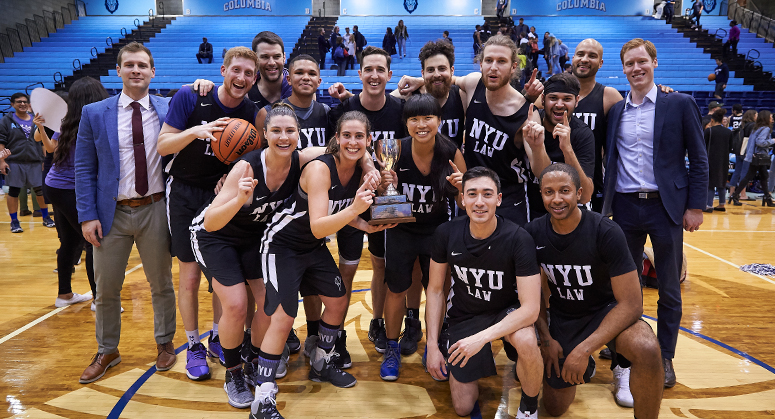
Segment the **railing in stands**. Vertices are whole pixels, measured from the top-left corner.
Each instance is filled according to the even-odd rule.
[[[148,11],[149,19],[150,23],[151,21],[152,27],[155,27],[155,25],[153,9],[149,9]]]
[[[65,90],[65,87],[64,78],[61,72],[56,72],[53,74],[53,78],[55,83],[55,90]]]
[[[716,39],[722,40],[727,36],[727,32],[725,29],[721,28],[720,28],[715,31],[714,35]],[[723,34],[719,34],[719,32],[723,32]]]
[[[36,82],[34,83],[29,85],[25,87],[25,92],[28,96],[30,93],[30,88],[34,86],[40,85],[40,87],[45,87],[43,83],[41,82]]]
[[[99,53],[99,50],[95,47],[93,47],[90,49],[90,53],[92,57],[97,57]]]
[[[736,2],[732,2],[728,8],[727,16],[731,19],[736,21],[751,32],[764,39],[769,42],[775,42],[775,19],[765,16],[759,13],[741,6]]]
[[[72,63],[73,67],[73,69],[77,71],[82,69],[82,67],[81,63],[79,59],[74,59]]]
[[[112,37],[108,36],[106,39],[106,44],[108,47],[109,48],[113,46],[113,42]]]
[[[158,8],[162,17],[164,17],[165,13],[164,4],[163,2],[159,2],[158,4]]]
[[[3,96],[1,97],[0,98],[0,114],[5,114],[9,112],[13,109],[11,104],[10,97],[8,96]]]

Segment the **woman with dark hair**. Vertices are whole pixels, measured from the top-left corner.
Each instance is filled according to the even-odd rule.
[[[84,77],[74,82],[69,91],[67,112],[62,121],[60,134],[55,134],[50,140],[44,129],[38,129],[47,152],[53,152],[52,166],[45,179],[44,186],[47,195],[53,205],[60,245],[57,255],[57,264],[59,288],[55,306],[62,307],[96,298],[96,288],[94,277],[92,246],[86,242],[83,236],[76,209],[74,156],[76,152],[76,140],[81,117],[82,108],[87,105],[108,98],[109,94],[98,80],[90,77]],[[93,296],[77,294],[72,291],[71,282],[73,271],[73,262],[84,248],[86,243],[86,272]],[[42,125],[45,121],[43,117],[36,115],[34,123]]]
[[[398,53],[400,58],[406,57],[406,42],[408,38],[408,33],[407,28],[404,24],[403,20],[399,20],[398,25],[395,27],[394,34],[396,38],[398,46]]]
[[[387,345],[380,371],[381,379],[392,382],[398,378],[402,355],[409,355],[417,351],[417,342],[421,336],[405,336],[398,342],[405,311],[407,312],[406,330],[422,330],[419,318],[419,307],[405,307],[406,293],[413,284],[412,271],[418,258],[422,275],[421,284],[427,288],[431,251],[432,237],[437,227],[449,219],[451,197],[460,202],[462,187],[462,176],[466,169],[465,162],[462,154],[451,140],[439,132],[442,114],[441,108],[437,100],[429,94],[414,95],[406,102],[403,112],[403,120],[410,136],[401,140],[400,156],[393,171],[383,170],[379,191],[382,192],[392,183],[400,193],[406,194],[417,222],[400,224],[386,232],[385,247],[385,281],[388,289],[385,300],[385,322]]]
[[[730,187],[728,203],[732,203],[732,196],[736,189],[736,185],[744,174],[747,173],[748,167],[748,163],[744,161],[745,149],[740,150],[733,150],[733,152],[737,153],[735,157],[735,170],[729,182]],[[745,112],[738,128],[742,131],[743,138],[749,138],[754,129],[757,116],[757,112],[751,109]],[[746,185],[743,185],[742,189],[739,190],[739,199],[748,200],[746,193]]]
[[[704,131],[704,137],[708,156],[709,168],[708,198],[705,212],[722,211],[726,211],[725,207],[726,193],[726,183],[729,171],[729,158],[730,142],[732,135],[732,131],[724,127],[722,123],[726,110],[722,108],[718,108],[712,115],[711,121],[708,128]],[[713,205],[716,192],[718,192],[719,200],[719,205],[714,208]]]
[[[389,53],[391,56],[396,54],[396,39],[391,28],[387,26],[386,33],[383,38],[382,49]]]
[[[735,206],[740,206],[738,189],[747,186],[748,182],[753,179],[756,174],[759,174],[760,186],[763,192],[762,206],[775,207],[768,186],[768,169],[770,165],[769,152],[775,142],[771,137],[773,122],[772,112],[764,110],[758,114],[754,130],[749,139],[744,159],[749,165],[747,172],[736,186],[736,191],[732,194],[731,198]],[[756,157],[767,156],[761,161]]]

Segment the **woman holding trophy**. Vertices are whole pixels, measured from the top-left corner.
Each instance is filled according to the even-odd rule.
[[[398,340],[405,311],[405,296],[412,283],[412,273],[415,262],[419,257],[423,286],[427,287],[432,237],[436,228],[449,219],[451,198],[456,198],[459,206],[462,189],[462,176],[466,169],[463,155],[449,138],[439,132],[442,112],[437,100],[429,94],[413,95],[406,103],[403,110],[403,119],[410,137],[395,141],[395,145],[391,148],[383,141],[377,148],[378,157],[385,164],[379,189],[380,195],[391,195],[392,190],[397,189],[406,197],[406,201],[410,206],[415,222],[402,223],[386,232],[385,249],[385,281],[388,287],[385,303],[385,324],[388,343],[380,371],[381,379],[392,382],[398,378],[401,361],[401,350]],[[413,347],[405,352],[410,354],[416,351],[416,340]],[[407,318],[407,322],[420,320]],[[387,163],[394,161],[393,167]]]

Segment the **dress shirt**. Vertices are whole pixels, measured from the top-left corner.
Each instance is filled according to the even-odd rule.
[[[141,197],[135,190],[135,169],[132,124],[132,116],[133,110],[130,105],[134,100],[122,92],[119,99],[118,118],[118,131],[120,174],[119,188],[117,200],[122,200]],[[143,125],[144,143],[148,168],[148,195],[165,191],[161,165],[161,157],[157,151],[157,142],[160,126],[158,115],[151,105],[149,96],[147,95],[140,100]]]
[[[620,193],[627,193],[658,190],[654,173],[654,130],[657,88],[654,84],[640,105],[633,104],[631,100],[632,91],[628,93],[618,129],[615,138],[619,155],[615,190]]]

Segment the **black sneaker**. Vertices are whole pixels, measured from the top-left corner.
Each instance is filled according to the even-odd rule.
[[[294,354],[299,352],[301,348],[301,343],[299,338],[297,337],[295,329],[291,329],[287,338],[286,343],[289,349],[291,354]]]
[[[253,402],[251,406],[251,413],[248,419],[284,419],[277,410],[276,405],[276,396],[278,388],[275,382],[267,382],[260,385],[256,390],[255,400]]]
[[[240,353],[243,360],[248,359],[250,355],[251,335],[251,331],[252,330],[248,329],[244,331],[243,341],[241,345]]]
[[[333,347],[327,354],[323,349],[317,347],[312,355],[309,377],[310,381],[323,382],[329,382],[336,387],[347,388],[354,386],[358,381],[350,374],[342,371],[335,365],[335,360],[338,355]]]
[[[243,373],[248,386],[255,387],[258,376],[258,359],[250,361],[243,359]]]
[[[336,340],[334,350],[338,355],[335,361],[336,366],[340,369],[346,369],[351,367],[352,363],[350,355],[346,347],[346,330],[341,330],[339,335]]]
[[[387,343],[386,333],[384,323],[384,319],[380,318],[378,319],[372,319],[370,324],[368,336],[369,340],[373,342],[375,346],[375,350],[379,353],[384,353],[386,349]]]
[[[410,355],[416,352],[418,347],[417,343],[422,339],[422,328],[420,320],[407,317],[405,319],[405,328],[399,343],[401,354],[405,356]]]

